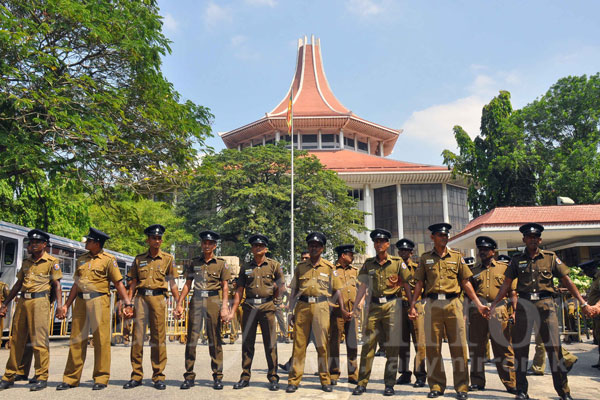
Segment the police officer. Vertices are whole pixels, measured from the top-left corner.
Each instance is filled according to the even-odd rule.
[[[515,355],[517,399],[528,399],[527,364],[531,334],[534,323],[539,327],[539,331],[544,342],[552,373],[554,387],[561,399],[571,399],[567,376],[567,372],[561,352],[561,347],[558,326],[557,312],[553,298],[556,292],[553,281],[554,277],[558,278],[564,287],[568,289],[582,304],[583,312],[589,314],[586,310],[589,306],[584,301],[579,292],[568,276],[569,268],[552,252],[538,249],[542,241],[541,236],[544,227],[536,223],[523,224],[519,229],[522,234],[525,247],[523,253],[513,256],[510,264],[505,273],[505,280],[492,306],[492,315],[495,307],[506,295],[514,279],[518,279],[516,290],[519,296],[515,319],[515,325],[512,330],[512,343]]]
[[[509,393],[516,394],[514,364],[514,355],[511,344],[509,319],[512,313],[506,298],[495,308],[495,314],[488,320],[472,307],[468,307],[469,329],[469,350],[471,365],[470,377],[471,383],[469,391],[484,390],[486,382],[484,366],[487,343],[491,340],[496,367],[501,381]],[[497,244],[492,238],[485,236],[478,236],[475,241],[481,263],[472,269],[473,275],[470,279],[472,285],[482,304],[489,304],[494,300],[504,280],[504,274],[508,264],[494,260],[494,254]],[[511,296],[516,296],[515,292],[510,290]]]
[[[11,300],[20,292],[20,297],[17,303],[13,319],[12,334],[10,341],[10,352],[4,375],[0,384],[0,390],[6,389],[13,385],[15,377],[18,373],[26,345],[32,346],[35,359],[35,374],[38,380],[30,387],[30,391],[38,391],[47,387],[49,360],[48,342],[50,318],[50,307],[49,294],[52,289],[57,299],[59,312],[57,316],[62,318],[62,296],[60,282],[62,275],[58,259],[45,252],[50,238],[47,233],[38,229],[33,229],[27,233],[28,239],[27,250],[30,255],[22,264],[21,268],[17,273],[17,281],[0,306],[0,317],[4,317],[7,311],[7,307]]]
[[[366,325],[361,352],[358,384],[353,391],[353,395],[360,395],[365,392],[370,377],[376,346],[379,341],[384,347],[386,362],[384,373],[384,396],[390,396],[395,393],[393,387],[396,382],[396,375],[398,368],[398,359],[400,343],[401,321],[401,306],[398,297],[400,287],[404,287],[406,293],[409,299],[411,298],[411,290],[408,283],[410,276],[406,264],[398,257],[392,257],[387,253],[390,243],[391,232],[383,229],[375,229],[370,234],[376,253],[376,257],[368,258],[360,269],[358,279],[360,283],[354,303],[358,305],[368,291],[370,298]]]
[[[356,318],[345,319],[338,305],[332,304],[330,318],[329,355],[329,368],[331,384],[336,385],[341,373],[340,368],[339,350],[342,337],[345,336],[347,355],[348,382],[354,384],[358,384],[357,351],[357,331]],[[345,307],[348,312],[353,312],[357,288],[357,276],[358,270],[352,266],[354,255],[354,244],[346,244],[335,247],[338,258],[333,271],[334,286],[339,287],[343,302]]]
[[[85,246],[88,251],[77,259],[73,285],[63,308],[63,316],[74,301],[69,352],[62,383],[57,386],[57,390],[66,390],[79,385],[87,350],[89,332],[92,331],[94,352],[93,390],[101,390],[107,387],[110,375],[111,352],[110,311],[110,282],[113,282],[118,293],[124,303],[124,314],[130,318],[134,312],[130,299],[122,282],[123,278],[119,270],[115,257],[103,251],[104,242],[111,237],[104,232],[90,227]]]
[[[200,335],[200,329],[198,323],[203,313],[206,319],[206,327],[213,380],[213,389],[218,390],[223,389],[223,356],[221,334],[221,323],[229,316],[228,293],[228,281],[231,275],[224,259],[215,256],[214,252],[217,246],[220,235],[213,231],[207,230],[200,233],[202,256],[193,258],[185,273],[186,281],[183,287],[177,304],[176,317],[180,318],[183,314],[183,303],[194,281],[194,293],[189,305],[187,337],[185,352],[185,367],[184,380],[179,389],[188,389],[194,385],[195,375],[194,368],[197,342]],[[220,289],[222,294],[222,299],[218,298]]]
[[[284,284],[282,291],[282,294],[274,299],[274,303],[276,307],[275,315],[279,329],[279,334],[278,341],[287,343],[291,343],[288,336],[288,330],[285,316],[285,312],[287,308],[289,296]]]
[[[410,303],[405,290],[402,290],[402,308],[401,341],[399,357],[399,373],[401,374],[396,383],[399,384],[409,384],[411,380],[411,373],[409,369],[410,359],[410,341],[412,337],[415,353],[413,370],[416,380],[413,387],[423,387],[427,376],[425,366],[426,351],[425,346],[424,315],[424,307],[422,302],[417,299],[415,306],[418,316],[414,321],[410,319],[408,315]],[[413,241],[403,238],[396,242],[396,246],[399,255],[406,265],[409,272],[409,278],[408,282],[411,288],[414,289],[416,282],[414,275],[418,266],[411,258],[415,246]]]
[[[416,318],[417,314],[414,306],[416,297],[422,293],[423,288],[428,299],[425,308],[426,352],[428,379],[430,390],[427,398],[435,398],[440,396],[444,393],[446,386],[446,379],[441,352],[441,346],[442,336],[446,333],[452,358],[454,385],[458,399],[468,399],[468,382],[466,338],[463,310],[463,304],[459,297],[462,288],[470,299],[474,302],[481,314],[487,314],[490,308],[482,305],[475,293],[469,279],[473,275],[462,258],[459,252],[447,247],[448,238],[451,225],[446,223],[438,223],[428,227],[434,247],[421,255],[418,268],[415,274],[416,284],[410,312],[411,318]]]
[[[179,296],[177,285],[174,278],[177,274],[174,257],[160,249],[162,244],[165,227],[159,224],[148,226],[144,231],[147,237],[146,241],[149,247],[148,251],[137,256],[128,274],[130,280],[129,295],[132,299],[135,293],[134,305],[135,315],[133,329],[133,341],[130,355],[132,367],[131,379],[122,388],[129,389],[142,385],[143,371],[142,365],[144,337],[149,323],[150,329],[151,362],[153,371],[152,380],[156,389],[161,390],[166,390],[164,370],[167,361],[166,342],[166,297],[169,285],[176,303]]]
[[[276,261],[265,256],[268,250],[269,240],[264,234],[253,234],[248,240],[251,245],[252,259],[242,265],[232,308],[229,315],[229,320],[232,319],[245,291],[246,297],[243,304],[242,321],[242,372],[239,382],[234,385],[233,389],[241,389],[250,385],[251,367],[255,351],[255,344],[257,329],[260,324],[265,354],[268,368],[267,377],[269,381],[269,390],[274,391],[279,390],[277,370],[277,340],[274,298],[278,297],[280,292],[283,288],[284,279],[280,264]]]
[[[596,260],[592,260],[578,265],[581,269],[580,275],[586,275],[594,280],[593,281],[587,293],[587,300],[590,305],[590,315],[594,317],[594,330],[596,338],[600,336],[600,317],[597,316],[600,314],[600,274],[597,267],[600,265],[600,261]],[[598,345],[599,355],[598,362],[591,367],[600,369],[600,342]]]
[[[328,298],[333,295],[333,301],[338,303],[343,314],[348,318],[350,314],[346,310],[337,286],[333,280],[333,264],[321,257],[327,240],[324,234],[320,232],[310,232],[306,239],[308,245],[309,259],[296,264],[291,286],[290,308],[295,311],[287,317],[294,326],[294,336],[292,362],[288,378],[287,393],[292,393],[296,391],[303,375],[307,345],[311,331],[313,332],[318,356],[318,366],[321,389],[326,392],[331,392],[330,377],[328,369],[328,338],[330,317]]]

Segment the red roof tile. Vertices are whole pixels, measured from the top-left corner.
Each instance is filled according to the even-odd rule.
[[[349,150],[333,150],[331,151],[311,151],[310,153],[316,156],[327,169],[333,170],[339,173],[350,172],[374,172],[397,171],[415,172],[416,171],[447,171],[448,167],[410,163],[357,152]]]

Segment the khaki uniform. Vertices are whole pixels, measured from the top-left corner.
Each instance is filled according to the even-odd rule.
[[[543,340],[538,329],[538,331],[535,335],[535,348],[534,357],[532,362],[531,369],[536,375],[543,375],[545,371],[546,362],[546,358],[545,356],[546,352]],[[561,351],[564,362],[564,364],[567,369],[567,371],[577,362],[578,358],[567,350],[561,345]]]
[[[570,392],[568,385],[567,372],[562,355],[556,308],[553,297],[556,292],[553,282],[553,277],[561,278],[569,274],[569,269],[554,253],[549,251],[539,250],[537,255],[532,259],[524,252],[513,257],[510,264],[505,273],[506,278],[518,279],[516,290],[519,295],[518,305],[516,310],[515,325],[512,330],[512,342],[515,355],[517,390],[527,393],[528,385],[526,373],[531,333],[535,324],[538,328],[546,349],[552,373],[554,387],[559,396]]]
[[[174,258],[171,254],[159,250],[157,256],[153,258],[148,251],[137,256],[128,274],[129,278],[137,280],[136,295],[133,301],[135,314],[133,328],[133,339],[130,356],[132,367],[131,379],[140,382],[143,378],[143,369],[142,365],[144,337],[148,325],[150,325],[150,335],[151,361],[153,372],[152,378],[153,382],[164,381],[165,377],[163,372],[167,362],[166,339],[166,296],[168,292],[169,282],[176,274],[176,270]]]
[[[424,307],[422,301],[415,303],[415,308],[418,313],[417,319],[413,321],[408,316],[409,308],[408,297],[402,288],[401,338],[398,369],[400,373],[410,373],[409,367],[410,363],[410,341],[412,337],[415,353],[413,369],[416,380],[425,381],[427,376],[425,366],[426,352],[425,341],[424,318]],[[413,291],[416,284],[414,277],[418,264],[409,259],[406,264],[409,272],[409,278],[408,282]]]
[[[338,287],[334,286],[333,275],[333,264],[326,260],[321,258],[319,264],[313,267],[310,260],[303,261],[297,264],[290,287],[299,295],[299,299],[296,303],[294,310],[295,321],[292,360],[292,365],[289,372],[288,385],[299,386],[304,370],[306,351],[311,331],[313,332],[318,356],[318,368],[321,385],[330,385],[330,378],[328,367],[328,338],[330,321],[329,310],[329,304],[327,300]]]
[[[596,305],[600,300],[600,273],[597,273],[595,278],[590,287],[587,295],[587,299],[588,303],[592,306]],[[594,323],[593,329],[594,331],[594,336],[600,339],[600,316],[597,316],[593,319]],[[600,341],[598,346],[599,356],[599,360],[597,364],[600,365]]]
[[[241,380],[249,381],[251,376],[251,368],[255,351],[255,345],[257,329],[260,326],[268,369],[267,376],[270,382],[279,380],[277,373],[277,338],[275,313],[276,309],[273,299],[277,286],[283,284],[284,279],[280,264],[274,260],[267,258],[261,265],[257,265],[254,259],[242,265],[238,282],[239,287],[244,287],[246,298],[242,306],[242,369]]]
[[[486,383],[484,366],[487,344],[491,341],[497,371],[502,382],[507,389],[515,389],[514,355],[511,343],[511,328],[509,321],[511,311],[507,303],[506,297],[495,309],[495,313],[489,321],[482,316],[474,305],[469,306],[469,348],[471,364],[470,379],[472,384],[484,387]],[[470,280],[476,293],[483,305],[490,304],[496,297],[504,281],[504,274],[508,264],[493,260],[487,268],[483,268],[481,264],[472,269],[473,275]]]
[[[222,329],[221,335],[222,339],[227,335],[229,335],[230,343],[233,344],[237,339],[239,333],[239,329],[241,321],[241,303],[237,310],[235,310],[233,319],[225,325]],[[235,292],[236,292],[237,278],[233,278],[228,281],[228,302],[230,307],[234,306],[233,305]],[[243,302],[243,299],[240,301]]]
[[[28,338],[27,338],[21,362],[17,368],[16,375],[28,376],[30,369],[33,356],[33,350]],[[0,303],[3,303],[6,298],[8,297],[10,290],[9,286],[4,282],[0,281]],[[2,337],[4,328],[4,322],[5,318],[0,318],[0,337]]]
[[[194,258],[186,269],[185,274],[187,280],[194,280],[194,293],[189,305],[187,339],[185,353],[185,367],[184,380],[194,380],[196,375],[194,371],[194,366],[196,358],[196,348],[201,328],[199,324],[204,316],[211,361],[211,365],[213,380],[222,380],[223,374],[223,356],[221,334],[221,320],[220,313],[222,302],[220,294],[222,282],[227,281],[232,277],[224,259],[215,256],[207,262],[202,256]]]
[[[441,351],[442,337],[446,334],[452,359],[454,387],[456,392],[467,392],[469,383],[467,364],[466,334],[463,313],[463,304],[459,296],[461,292],[460,282],[471,277],[472,273],[462,258],[460,252],[447,248],[446,253],[443,257],[439,255],[433,250],[423,253],[420,258],[419,265],[415,273],[415,279],[424,282],[426,299],[425,312],[426,350],[428,382],[431,391],[439,391],[443,393],[446,387],[446,378]],[[446,299],[438,299],[444,295]]]
[[[366,324],[361,352],[358,385],[367,387],[369,380],[376,348],[378,341],[383,345],[386,357],[386,363],[384,373],[384,382],[387,387],[395,384],[398,365],[401,326],[401,305],[398,299],[399,289],[395,282],[401,280],[408,283],[410,276],[408,268],[401,258],[387,255],[387,259],[382,265],[377,261],[376,257],[368,258],[360,269],[358,279],[361,284],[367,285],[370,298],[366,320]]]
[[[64,371],[63,382],[73,386],[78,386],[80,381],[87,352],[88,336],[91,330],[94,353],[94,361],[93,378],[95,383],[107,385],[110,377],[111,351],[111,337],[110,326],[111,322],[110,307],[110,282],[117,282],[123,279],[115,258],[102,250],[94,256],[88,252],[84,254],[77,259],[74,278],[79,290],[72,311],[72,323],[69,352],[66,366]]]
[[[49,294],[52,289],[51,281],[59,281],[62,277],[62,272],[60,268],[58,259],[44,252],[41,258],[36,262],[30,257],[23,261],[21,269],[17,273],[17,280],[22,282],[21,296],[17,302],[12,324],[12,335],[10,341],[10,353],[2,380],[10,382],[14,381],[15,375],[21,373],[20,369],[26,346],[31,346],[33,350],[35,374],[39,380],[44,381],[48,380],[49,354],[49,339],[50,309]]]
[[[3,303],[6,298],[8,297],[10,290],[10,289],[6,283],[2,281],[0,281],[0,303]],[[3,334],[4,322],[5,317],[0,317],[0,338],[1,338]]]
[[[340,307],[336,304],[331,304],[329,347],[328,351],[329,361],[329,370],[331,380],[339,380],[341,373],[339,355],[340,343],[344,334],[347,352],[347,360],[348,378],[357,381],[358,379],[357,357],[358,351],[356,318],[352,317],[350,321],[344,320]],[[354,308],[354,301],[356,297],[358,270],[350,265],[344,269],[341,264],[336,264],[333,273],[334,286],[339,287],[344,306],[348,312],[352,312]]]

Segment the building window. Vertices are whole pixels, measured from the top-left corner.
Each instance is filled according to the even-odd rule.
[[[253,147],[262,146],[263,144],[262,136],[261,138],[257,138],[252,140]]]
[[[469,218],[467,202],[467,189],[450,185],[446,185],[447,190],[449,219],[452,226],[452,231],[456,234],[460,232],[465,228],[469,221]]]
[[[291,140],[292,140],[290,135],[282,135],[280,138],[281,141],[290,142],[291,144]],[[294,136],[293,134],[294,144],[294,148],[298,149],[298,136],[296,133]],[[288,144],[286,147],[289,149],[291,146]]]
[[[398,232],[397,196],[396,185],[374,189],[374,205],[375,227],[385,229],[392,233],[392,240],[397,240]]]
[[[357,147],[358,151],[367,153],[368,151],[368,144],[369,143],[358,140],[357,145]]]
[[[315,134],[303,134],[302,137],[302,149],[308,149],[306,150],[313,149],[317,149],[318,147],[318,136]]]
[[[414,242],[416,246],[415,253],[419,254],[431,248],[432,244],[428,227],[432,224],[444,221],[442,197],[442,184],[404,184],[401,186],[402,194],[403,227],[404,237],[408,238]]]
[[[363,201],[364,199],[364,193],[363,189],[353,189],[348,191],[348,195],[358,201]]]
[[[339,147],[339,135],[335,134],[322,134],[321,137],[321,147],[324,149],[338,149]]]
[[[344,145],[345,147],[349,147],[354,148],[354,139],[352,138],[344,137]]]

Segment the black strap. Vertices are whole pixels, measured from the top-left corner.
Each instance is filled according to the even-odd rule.
[[[21,292],[21,297],[25,299],[31,299],[43,297],[48,296],[49,291],[45,291],[41,292]]]
[[[163,295],[168,291],[165,289],[151,289],[137,288],[137,294],[148,296],[152,296]]]
[[[89,295],[89,299],[93,299],[101,296],[108,295],[107,293],[95,292],[86,292],[84,293],[80,292],[76,295],[80,298],[84,299],[84,295]]]
[[[455,298],[459,296],[459,294],[457,293],[448,293],[450,294],[445,294],[445,296],[447,300]],[[437,300],[439,296],[438,295],[437,293],[431,293],[426,296],[431,299]]]
[[[371,302],[378,304],[382,304],[386,303],[395,299],[397,299],[397,297],[394,293],[393,295],[382,296],[378,297],[372,296],[371,298]],[[386,301],[380,301],[380,298],[382,298],[385,297]]]
[[[299,300],[307,303],[311,303],[311,301],[309,301],[309,297],[315,299],[314,303],[319,303],[325,301],[327,301],[327,297],[325,296],[309,296],[301,295],[300,297],[299,295]]]

